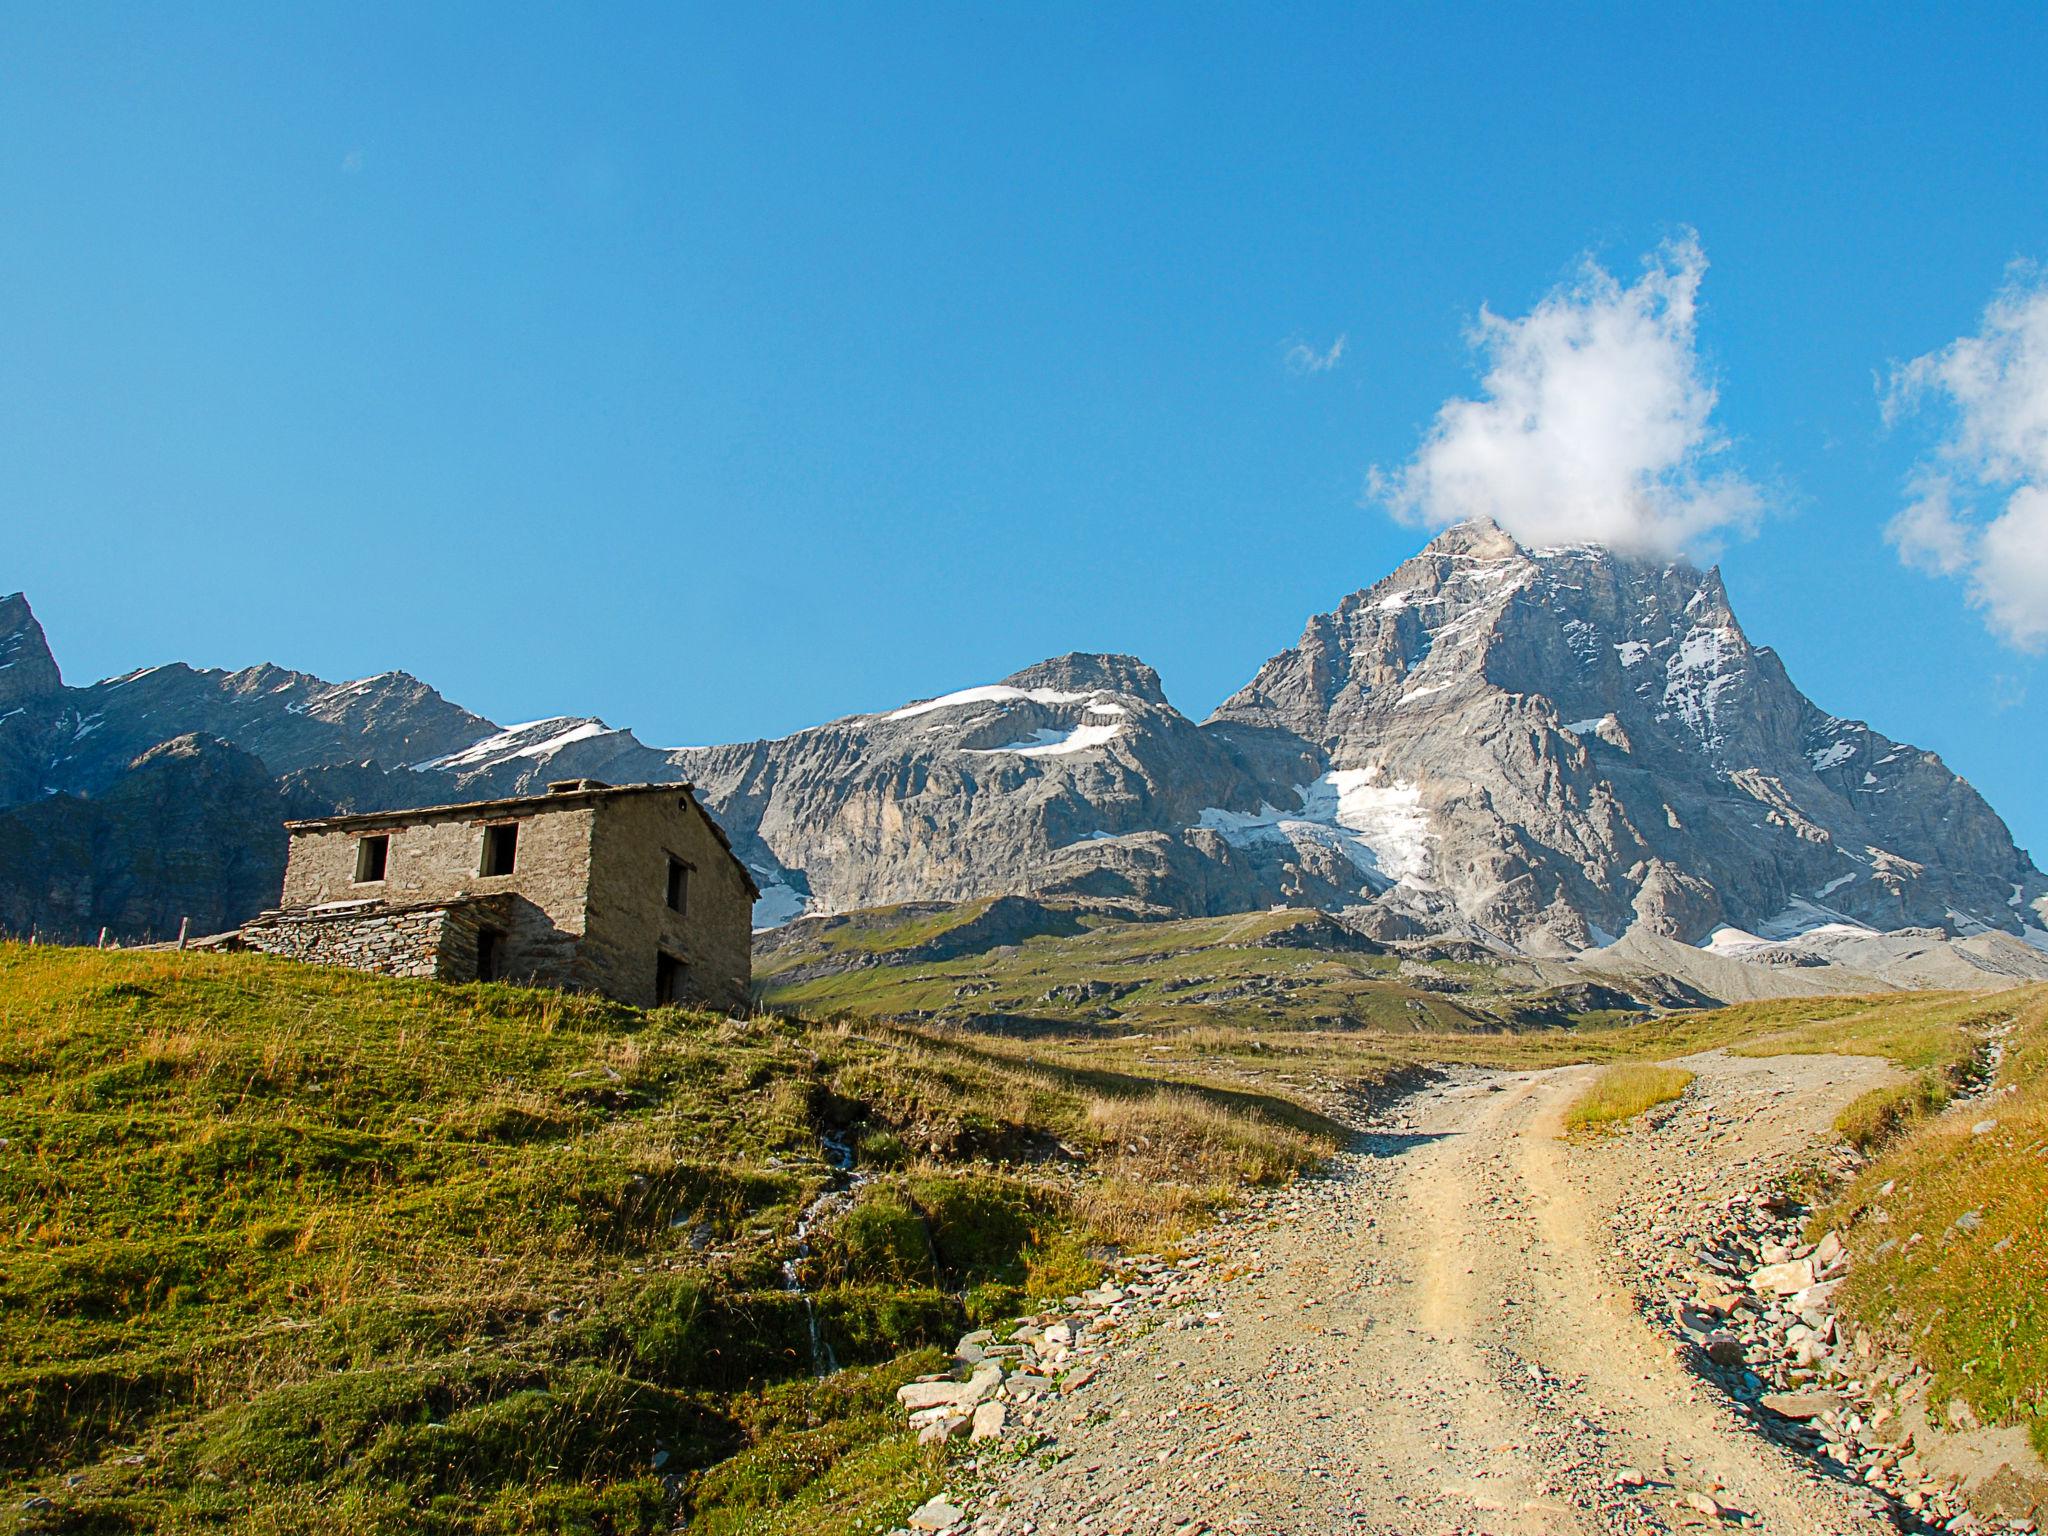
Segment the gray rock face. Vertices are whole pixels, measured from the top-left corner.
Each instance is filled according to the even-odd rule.
[[[1066,654],[987,684],[767,740],[665,752],[592,718],[566,718],[501,729],[400,672],[338,685],[268,665],[231,673],[167,665],[82,688],[66,688],[25,600],[0,601],[0,812],[54,794],[106,797],[159,741],[193,732],[247,752],[307,812],[414,805],[537,791],[554,778],[691,779],[763,886],[757,924],[890,903],[1022,894],[1086,896],[1200,916],[1285,904],[1337,910],[1381,940],[1450,933],[1540,955],[1574,952],[1632,930],[1641,941],[1749,945],[1839,924],[2019,935],[2048,927],[2048,884],[1978,794],[1931,755],[1819,710],[1795,689],[1775,653],[1749,643],[1714,571],[1623,559],[1592,545],[1531,552],[1488,523],[1451,529],[1381,582],[1342,600],[1199,726],[1171,706],[1153,669],[1131,656]],[[1806,950],[1763,956],[1795,967]]]
[[[0,932],[38,932],[49,939],[91,943],[102,926],[124,940],[176,937],[181,920],[189,918],[193,935],[222,931],[277,900],[285,863],[284,819],[324,811],[323,798],[271,775],[257,758],[217,740],[187,734],[152,748],[100,796],[89,799],[60,792],[0,813]]]
[[[60,672],[41,628],[22,593],[0,597],[0,709],[6,709],[56,693],[62,685]]]
[[[1338,777],[1358,773],[1379,798],[1413,796],[1405,874],[1372,904],[1380,921],[1451,914],[1535,952],[1573,950],[1636,926],[1693,943],[1725,924],[1771,938],[1839,919],[1883,929],[1925,924],[1966,932],[2039,926],[2044,880],[1987,804],[1936,757],[1819,710],[1794,688],[1776,654],[1748,642],[1715,571],[1625,560],[1594,546],[1528,552],[1491,524],[1452,528],[1386,580],[1311,621],[1298,647],[1274,658],[1214,715],[1211,726],[1287,729],[1324,752]]]

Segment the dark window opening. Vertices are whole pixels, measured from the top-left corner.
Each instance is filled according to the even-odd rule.
[[[479,930],[477,941],[477,980],[482,981],[492,981],[499,978],[502,960],[502,934],[494,929],[485,928]]]
[[[656,984],[656,1006],[664,1006],[676,1003],[682,999],[685,968],[681,961],[666,953],[659,953],[657,959]]]
[[[365,836],[359,839],[355,878],[357,883],[383,882],[386,876],[390,838],[388,834]]]
[[[668,860],[666,892],[666,906],[679,914],[686,911],[688,891],[689,866],[684,862],[671,856]]]
[[[485,876],[500,876],[513,874],[515,866],[518,823],[505,823],[485,827],[483,858],[481,873]]]

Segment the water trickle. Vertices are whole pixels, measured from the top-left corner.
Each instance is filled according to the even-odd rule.
[[[805,1310],[813,1374],[822,1378],[840,1369],[833,1351],[823,1336],[813,1300],[801,1282],[801,1264],[813,1254],[808,1238],[818,1222],[851,1206],[860,1187],[865,1184],[872,1175],[855,1169],[852,1148],[842,1137],[828,1132],[820,1136],[825,1159],[835,1175],[829,1188],[808,1204],[799,1217],[794,1230],[794,1252],[781,1266],[786,1289],[801,1300]]]

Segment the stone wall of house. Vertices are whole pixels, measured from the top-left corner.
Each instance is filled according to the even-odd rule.
[[[515,898],[499,897],[485,900],[464,900],[450,905],[414,904],[392,907],[374,903],[357,910],[273,913],[246,926],[238,936],[241,946],[310,963],[335,965],[393,976],[430,978],[457,982],[477,980],[481,936],[487,929],[501,935],[499,980],[564,986],[569,983],[573,945],[527,945],[527,962],[522,968],[513,940],[522,927],[521,905]]]
[[[750,1001],[752,896],[744,874],[701,807],[682,785],[638,792],[545,798],[494,809],[473,806],[313,824],[293,829],[281,912],[258,920],[246,934],[251,946],[321,963],[454,980],[475,979],[479,931],[488,927],[499,935],[497,979],[594,991],[643,1007],[657,1002],[657,972],[664,954],[679,965],[678,992],[705,1006],[738,1010]],[[514,870],[503,877],[482,875],[486,827],[508,822],[519,826]],[[360,840],[378,834],[390,838],[383,880],[358,882]],[[670,857],[689,868],[685,911],[670,911],[666,897]],[[428,906],[440,914],[433,927],[418,910]]]
[[[738,1011],[750,1003],[752,898],[741,869],[694,798],[678,787],[675,793],[620,796],[599,804],[590,857],[591,880],[585,934],[578,958],[579,983],[641,1007],[655,1004],[658,957],[665,952],[682,965],[681,990],[704,1006]],[[666,904],[669,857],[680,858],[689,870],[685,911],[674,913]]]
[[[285,908],[310,907],[333,902],[376,899],[396,904],[515,892],[540,909],[555,927],[573,936],[582,934],[596,804],[584,801],[556,805],[540,799],[514,811],[480,816],[472,807],[432,816],[399,812],[367,824],[307,829],[293,833],[281,904]],[[512,822],[519,826],[514,873],[491,877],[481,873],[486,825]],[[384,881],[357,882],[359,842],[365,835],[388,835],[390,841]]]
[[[341,966],[388,975],[426,978],[443,977],[444,951],[451,912],[445,907],[412,907],[398,910],[289,915],[261,919],[243,929],[240,940],[249,948],[309,963]],[[475,929],[472,918],[470,952],[473,957]]]
[[[293,833],[283,893],[286,909],[371,899],[400,905],[492,896],[490,923],[504,936],[499,957],[499,980],[559,986],[577,985],[574,968],[577,945],[583,934],[595,806],[588,802],[552,804],[542,801],[508,814],[479,815],[471,808],[426,818],[399,813],[366,824],[310,828]],[[513,874],[492,877],[481,874],[485,826],[516,822],[518,833]],[[384,881],[357,882],[359,840],[371,834],[390,837]],[[443,974],[449,979],[475,979],[475,932],[456,931],[446,940],[452,947],[467,942],[467,958]]]

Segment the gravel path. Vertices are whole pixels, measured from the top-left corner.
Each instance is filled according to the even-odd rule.
[[[1612,1224],[1639,1225],[1659,1183],[1746,1180],[1813,1143],[1847,1099],[1888,1077],[1883,1062],[1833,1057],[1731,1058],[1712,1053],[1689,1062],[1700,1077],[1687,1103],[1711,1102],[1712,1114],[1668,1115],[1599,1146],[1559,1141],[1559,1118],[1594,1069],[1526,1073],[1460,1072],[1393,1107],[1321,1176],[1267,1200],[1211,1238],[1204,1294],[1136,1329],[1103,1360],[1087,1391],[1053,1401],[1038,1427],[1053,1439],[1039,1456],[989,1465],[975,1529],[1082,1536],[1220,1533],[1625,1533],[1736,1526],[1813,1536],[1894,1529],[1872,1494],[1829,1478],[1748,1427],[1728,1402],[1675,1359],[1673,1341],[1638,1317],[1630,1267]]]

